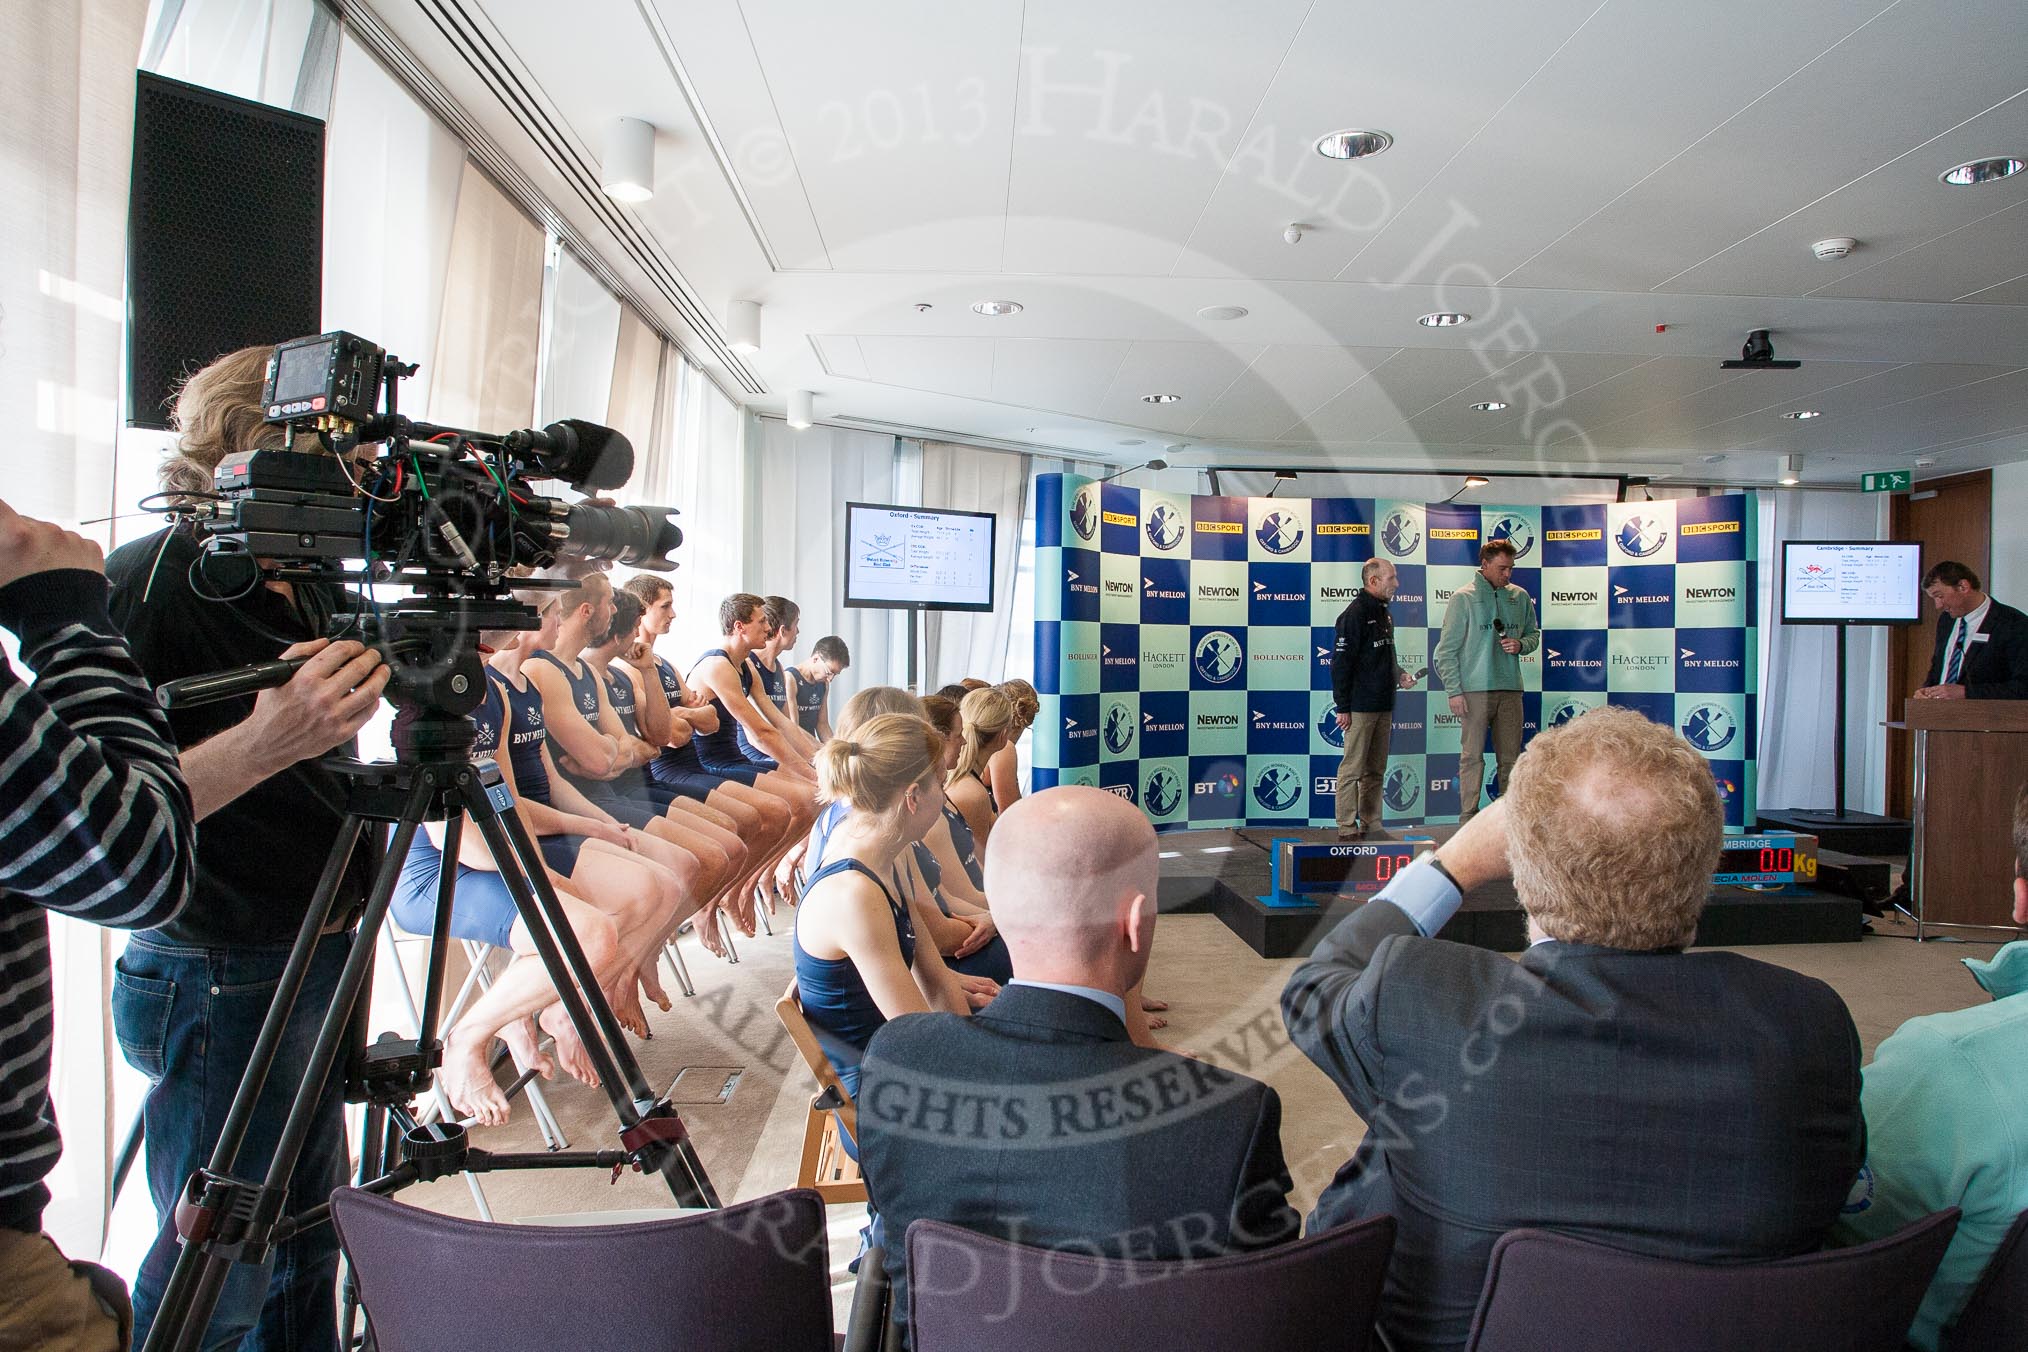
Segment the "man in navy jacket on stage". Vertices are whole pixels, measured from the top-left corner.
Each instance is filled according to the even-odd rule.
[[[1294,1042],[1332,1079],[1368,1127],[1362,1146],[1323,1193],[1308,1225],[1311,1233],[1358,1218],[1393,1213],[1399,1228],[1378,1322],[1397,1352],[1463,1347],[1495,1239],[1528,1226],[1654,1256],[1715,1264],[1768,1260],[1815,1250],[1839,1214],[1864,1157],[1859,1038],[1839,995],[1821,981],[1729,952],[1688,952],[1722,843],[1722,811],[1708,764],[1680,736],[1628,709],[1603,708],[1541,734],[1518,761],[1511,790],[1328,934],[1284,990],[1283,1013]],[[1521,960],[1432,938],[1476,885],[1511,874],[1535,942]]]
[[[1939,610],[1932,660],[1924,686],[1914,694],[1917,699],[2028,699],[2028,616],[1992,598],[1981,589],[1980,575],[1959,562],[1942,561],[1930,568],[1923,578],[1924,591]]]

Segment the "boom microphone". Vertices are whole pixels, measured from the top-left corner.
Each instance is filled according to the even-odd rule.
[[[551,424],[540,431],[526,430],[512,433],[506,440],[508,451],[526,456],[542,470],[579,488],[615,489],[624,486],[632,474],[634,459],[630,441],[616,430],[576,419],[568,419]]]

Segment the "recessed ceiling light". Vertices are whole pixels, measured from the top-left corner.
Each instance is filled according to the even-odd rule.
[[[1156,394],[1148,394],[1141,396],[1141,401],[1153,404],[1167,404],[1179,402],[1183,396],[1172,393],[1158,393]]]
[[[1417,322],[1423,326],[1435,328],[1456,326],[1468,323],[1473,316],[1458,312],[1434,312],[1419,317]]]
[[[1120,440],[1117,444],[1123,447],[1131,447],[1146,444],[1144,439],[1133,438]]]
[[[1935,465],[1937,460],[1933,457],[1918,457],[1915,461],[1915,466],[1919,468],[1927,468]]]
[[[1795,420],[1806,420],[1813,419],[1823,416],[1820,410],[1796,410],[1787,412],[1781,415],[1784,419]]]
[[[1315,143],[1318,154],[1337,160],[1349,160],[1373,156],[1386,151],[1393,143],[1393,137],[1387,132],[1375,130],[1347,129],[1326,134]]]
[[[1967,186],[1993,181],[2014,175],[2028,167],[2028,161],[2013,157],[1997,157],[1961,163],[1940,175],[1940,181],[1953,186]]]
[[[1021,303],[1008,300],[985,300],[973,304],[970,309],[983,316],[1005,316],[1019,313],[1025,308]]]
[[[1503,401],[1486,401],[1473,404],[1469,407],[1474,411],[1487,412],[1495,412],[1507,409],[1509,404]]]
[[[1231,305],[1216,305],[1201,308],[1196,312],[1199,318],[1212,321],[1229,321],[1245,317],[1250,312],[1246,307]]]

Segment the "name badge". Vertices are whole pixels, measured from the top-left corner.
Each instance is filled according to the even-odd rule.
[[[1970,643],[1983,643],[1989,641],[1990,635],[1982,632],[1971,635],[1968,641]]]

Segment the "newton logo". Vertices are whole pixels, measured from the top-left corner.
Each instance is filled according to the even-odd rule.
[[[1500,516],[1492,525],[1487,533],[1488,541],[1506,540],[1515,547],[1517,561],[1528,556],[1536,541],[1532,524],[1525,517],[1511,513]]]
[[[1114,754],[1122,754],[1132,745],[1135,733],[1133,716],[1124,703],[1115,702],[1108,706],[1102,729],[1102,739],[1107,750]]]
[[[1265,768],[1253,783],[1253,796],[1262,807],[1272,812],[1284,812],[1294,806],[1302,793],[1303,777],[1289,766],[1278,764]]]
[[[1653,519],[1635,516],[1629,518],[1614,538],[1616,546],[1624,553],[1632,557],[1641,558],[1652,556],[1663,547],[1669,536],[1669,531]]]
[[[1182,781],[1171,769],[1161,768],[1156,770],[1148,777],[1143,790],[1143,802],[1147,810],[1154,816],[1165,816],[1175,811],[1182,799]]]
[[[1167,551],[1176,548],[1184,538],[1186,528],[1182,513],[1170,504],[1163,503],[1157,505],[1147,516],[1143,524],[1146,537],[1155,548]]]
[[[1198,641],[1194,651],[1194,664],[1197,672],[1204,679],[1214,684],[1224,684],[1232,680],[1240,671],[1242,654],[1239,643],[1231,633],[1223,630],[1213,630]]]
[[[1383,788],[1383,797],[1387,807],[1397,813],[1409,813],[1419,805],[1422,795],[1422,787],[1419,775],[1407,765],[1397,767],[1387,774]]]
[[[1406,510],[1398,509],[1389,514],[1381,526],[1381,542],[1388,552],[1398,557],[1408,557],[1420,546],[1422,539],[1421,526],[1415,514]]]
[[[1255,537],[1264,548],[1276,555],[1286,554],[1297,548],[1304,538],[1305,530],[1300,518],[1291,510],[1283,509],[1268,513],[1255,532]]]
[[[1099,524],[1098,491],[1094,486],[1088,484],[1080,488],[1074,497],[1070,512],[1070,523],[1079,538],[1086,541],[1093,539]]]
[[[1682,735],[1700,752],[1711,754],[1723,749],[1733,741],[1738,731],[1737,722],[1724,707],[1714,704],[1701,704],[1691,709],[1681,727]]]

